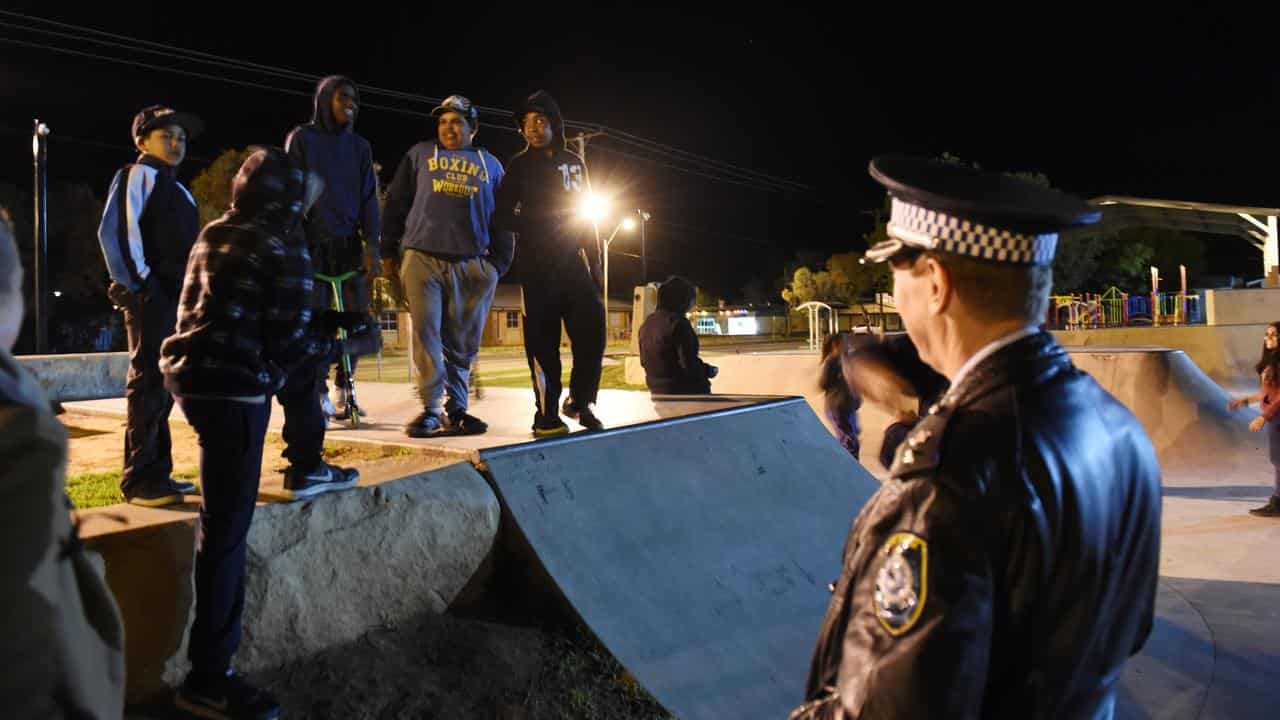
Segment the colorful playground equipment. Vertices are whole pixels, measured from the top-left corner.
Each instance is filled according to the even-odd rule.
[[[1204,311],[1201,295],[1182,292],[1139,294],[1130,295],[1112,287],[1102,294],[1088,293],[1050,296],[1048,325],[1056,329],[1077,329],[1150,325],[1174,325],[1204,323]]]

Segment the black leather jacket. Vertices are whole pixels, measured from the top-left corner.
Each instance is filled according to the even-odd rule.
[[[849,533],[841,572],[819,636],[804,702],[792,718],[850,719],[855,718],[1111,718],[1115,687],[1127,658],[1141,649],[1152,627],[1158,571],[1161,499],[1159,467],[1151,444],[1135,417],[1087,375],[1076,369],[1050,334],[1041,331],[1002,348],[961,379],[911,432],[896,454],[890,478],[860,512]]]

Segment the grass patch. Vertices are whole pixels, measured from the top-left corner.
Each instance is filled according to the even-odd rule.
[[[553,636],[549,639],[551,655],[557,660],[546,667],[526,706],[530,718],[557,717],[571,720],[677,720],[657,703],[634,678],[587,630],[579,628],[564,635]]]
[[[531,388],[532,384],[527,368],[509,369],[485,372],[483,360],[480,364],[480,372],[473,376],[472,383],[483,389],[488,387],[515,388]],[[366,361],[359,366],[356,373],[357,382],[409,383],[408,371],[403,358],[393,364],[384,358],[381,380],[378,380],[377,370],[375,365]],[[625,366],[620,363],[603,366],[600,389],[636,390],[643,391],[648,389],[642,384],[638,385],[628,384],[625,378]],[[566,364],[561,373],[562,387],[568,387],[571,367]]]
[[[66,491],[76,509],[84,509],[125,502],[119,487],[120,471],[99,473],[85,473],[67,478]]]
[[[486,373],[482,370],[479,376],[479,387],[531,388],[532,384],[527,370],[522,368],[518,371],[504,371],[500,373]],[[599,389],[633,390],[646,391],[647,387],[643,384],[639,385],[627,384],[625,377],[625,367],[621,364],[603,366]],[[561,375],[562,387],[569,388],[570,369],[565,369]]]
[[[346,463],[381,459],[386,458],[417,455],[421,452],[411,447],[399,446],[348,443],[335,443],[326,445],[322,452],[323,458],[327,461],[341,461]]]
[[[120,486],[121,469],[106,471],[83,472],[67,476],[65,489],[75,508],[82,510],[125,502]],[[325,460],[336,464],[351,465],[389,458],[418,455],[422,452],[411,447],[339,442],[327,443],[321,454]],[[284,446],[279,432],[269,432],[265,443],[262,475],[283,470],[285,462],[278,457]],[[197,481],[199,477],[199,467],[182,467],[174,470],[171,476],[176,479]],[[91,436],[105,433],[92,431]]]
[[[67,478],[65,486],[66,492],[76,509],[81,510],[126,502],[120,490],[120,482],[121,470],[114,471],[81,473]],[[176,479],[195,481],[199,475],[198,468],[182,468],[174,471],[171,476]]]
[[[635,390],[642,391],[647,391],[648,387],[643,384],[638,385],[628,384],[625,377],[625,366],[621,364],[605,366],[602,371],[601,383],[600,384],[601,389]]]

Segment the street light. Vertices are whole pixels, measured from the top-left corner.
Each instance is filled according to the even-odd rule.
[[[632,230],[635,226],[635,220],[629,214],[618,222],[614,229],[603,243],[603,296],[605,311],[605,330],[606,344],[608,340],[609,316],[608,297],[609,275],[609,248],[620,229]]]
[[[647,285],[647,254],[646,249],[645,226],[651,217],[650,213],[641,209],[636,209],[641,221],[641,249],[642,271],[642,285]]]
[[[602,196],[589,192],[583,196],[578,209],[580,215],[596,224],[605,218],[609,209],[609,203],[607,199]]]
[[[51,131],[47,125],[36,119],[33,123],[32,145],[34,172],[34,268],[35,342],[36,354],[47,352],[47,334],[48,302],[45,296],[47,289],[47,241],[48,237],[47,192],[48,137]]]

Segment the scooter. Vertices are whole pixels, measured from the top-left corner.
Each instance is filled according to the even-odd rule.
[[[345,381],[341,390],[345,398],[344,414],[333,416],[337,419],[349,419],[353,429],[358,429],[360,425],[360,409],[356,401],[355,386],[352,370],[350,353],[346,349],[346,340],[348,336],[348,330],[343,327],[338,327],[338,339],[343,341],[343,350],[340,360]],[[343,301],[342,283],[356,276],[358,272],[354,270],[335,276],[318,273],[314,274],[315,279],[329,283],[332,290],[333,302],[333,309],[339,313],[345,313]]]

